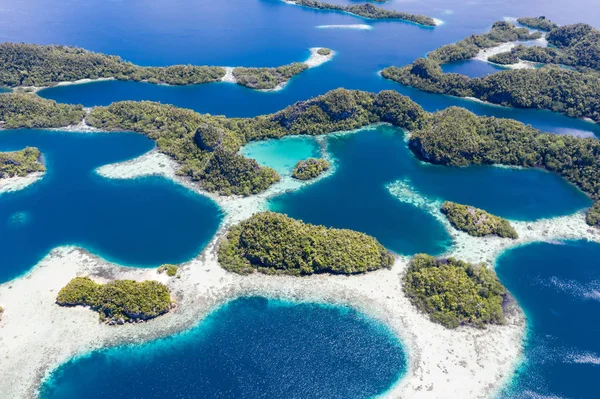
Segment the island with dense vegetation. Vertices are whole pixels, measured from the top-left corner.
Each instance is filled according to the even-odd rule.
[[[328,48],[319,48],[317,51],[318,54],[324,56],[330,55],[332,51]]]
[[[505,317],[503,307],[507,292],[493,271],[484,265],[471,264],[452,258],[439,260],[429,255],[419,254],[414,256],[403,279],[403,288],[405,293],[414,305],[423,312],[429,315],[431,321],[441,324],[448,328],[455,328],[464,325],[482,328],[487,324],[505,324]]]
[[[25,149],[11,152],[0,152],[0,179],[15,177],[23,177],[35,172],[42,172],[46,170],[44,166],[40,161],[41,153],[36,147],[26,147]]]
[[[112,324],[122,324],[126,322],[146,321],[166,313],[172,308],[173,303],[168,289],[165,285],[155,281],[148,281],[138,282],[131,280],[117,280],[102,284],[96,283],[88,277],[76,277],[60,290],[56,299],[56,303],[62,306],[87,306],[99,313],[100,321]]]
[[[412,14],[381,8],[368,3],[359,5],[340,5],[314,0],[289,0],[289,2],[300,6],[321,10],[329,10],[349,13],[361,17],[371,19],[395,19],[407,21],[426,26],[436,26],[436,23],[434,19],[428,16]]]
[[[3,67],[0,71],[0,86],[13,87],[46,87],[65,82],[72,82],[88,79],[110,78],[120,80],[142,81],[155,84],[188,85],[223,81],[227,72],[224,67],[212,66],[178,65],[163,67],[143,67],[124,61],[120,57],[92,52],[81,48],[55,45],[40,45],[17,43],[0,43],[0,63]],[[254,89],[273,90],[293,77],[310,67],[302,61],[293,64],[272,68],[232,68],[236,83]]]
[[[273,114],[243,119],[198,114],[193,111],[153,102],[118,102],[106,107],[94,107],[86,118],[88,124],[104,130],[133,131],[141,133],[156,141],[158,150],[171,157],[181,165],[178,173],[197,182],[202,189],[224,195],[251,195],[265,190],[281,178],[273,169],[260,166],[255,160],[246,158],[238,153],[241,146],[251,141],[295,135],[318,135],[355,129],[379,122],[388,123],[411,132],[409,144],[412,151],[425,161],[446,165],[495,164],[541,168],[560,174],[596,201],[600,200],[600,142],[594,138],[584,138],[544,133],[514,120],[479,117],[464,109],[454,107],[432,114],[425,112],[418,104],[394,91],[382,91],[376,94],[354,90],[337,89],[315,98],[299,102]],[[29,127],[34,119],[50,126],[56,119],[45,113],[47,105],[53,107],[55,103],[30,94],[10,94],[0,94],[0,115],[11,116],[5,121],[15,127]],[[45,104],[39,117],[32,111],[29,102]],[[61,105],[73,110],[78,107]],[[6,113],[4,107],[11,109],[11,113]]]
[[[513,120],[478,116],[465,109],[454,107],[434,113],[424,128],[412,132],[409,145],[415,154],[430,163],[455,166],[498,164],[512,166],[540,168],[557,173],[578,187],[595,201],[600,200],[600,141],[595,138],[581,138],[573,136],[543,133],[532,127]]]
[[[458,73],[444,73],[440,64],[473,58],[478,53],[482,36],[485,47],[495,46],[501,42],[514,41],[515,34],[518,40],[526,40],[526,35],[518,33],[520,28],[511,27],[507,22],[496,22],[488,35],[476,35],[455,44],[447,45],[429,53],[426,58],[417,59],[413,64],[401,68],[392,66],[384,69],[381,73],[383,77],[425,91],[462,97],[470,97],[495,104],[519,108],[532,108],[549,110],[577,118],[587,118],[600,123],[600,97],[596,95],[600,89],[600,74],[593,71],[600,68],[600,33],[591,26],[583,24],[570,25],[556,28],[550,31],[547,36],[548,42],[554,46],[547,48],[518,46],[509,53],[502,53],[491,58],[492,62],[507,64],[522,60],[552,64],[564,64],[578,67],[574,71],[558,65],[547,65],[541,68],[512,70],[503,71],[478,78],[472,78]],[[537,33],[530,34],[529,40]]]
[[[63,127],[77,124],[83,119],[85,112],[82,106],[76,105],[59,104],[51,100],[46,100],[36,95],[27,93],[9,93],[0,95],[0,128],[6,129],[19,128],[44,128]]]
[[[528,46],[520,45],[501,55],[510,54],[511,63],[515,63],[521,60],[544,64],[553,64],[571,67],[580,72],[588,72],[589,70],[600,71],[600,31],[589,25],[585,24],[575,24],[561,27],[557,27],[551,30],[546,37],[550,47]]]
[[[546,18],[545,16],[541,16],[537,17],[521,17],[517,19],[517,22],[522,25],[526,26],[533,29],[536,29],[548,32],[554,29],[559,27],[559,25]]]
[[[309,159],[298,161],[298,162],[292,172],[292,177],[293,177],[299,180],[308,180],[313,179],[330,169],[330,164],[326,159],[321,159],[309,158]]]
[[[269,274],[307,275],[317,273],[352,274],[362,273],[392,266],[394,258],[376,239],[368,235],[350,230],[330,228],[308,224],[274,212],[261,212],[231,228],[221,243],[218,250],[218,259],[221,266],[227,270],[242,274],[248,274],[257,271]]]
[[[261,90],[274,90],[287,82],[294,76],[309,68],[306,63],[297,62],[289,65],[273,68],[250,68],[238,67],[233,69],[233,75],[236,79],[236,83],[249,88]]]
[[[502,218],[491,214],[481,209],[472,206],[446,201],[441,208],[442,213],[447,217],[452,226],[459,230],[463,231],[472,236],[481,237],[494,235],[499,237],[517,239],[518,235],[508,220]]]

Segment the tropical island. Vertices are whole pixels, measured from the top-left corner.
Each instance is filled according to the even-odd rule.
[[[363,18],[383,20],[392,19],[402,20],[426,26],[430,26],[433,27],[437,25],[436,21],[432,18],[427,16],[412,14],[390,10],[375,6],[369,3],[358,5],[338,5],[315,0],[289,0],[288,3],[319,10],[328,10],[349,13]]]
[[[545,16],[541,16],[537,17],[521,17],[517,19],[517,22],[522,25],[526,26],[533,29],[536,29],[548,32],[554,29],[559,27],[559,25],[546,18]]]
[[[61,306],[86,306],[98,312],[100,321],[109,324],[122,324],[129,322],[145,321],[167,313],[173,305],[168,288],[163,284],[152,280],[140,282],[129,280],[116,280],[103,284],[99,284],[87,277],[76,277],[60,290],[56,299],[56,303]]]
[[[502,306],[508,293],[502,284],[498,280],[494,272],[483,264],[479,265],[468,263],[452,258],[438,260],[431,256],[423,254],[419,254],[414,256],[403,279],[404,284],[403,289],[415,307],[429,315],[431,321],[441,324],[448,328],[456,328],[462,325],[473,326],[483,328],[487,324],[505,324],[505,319],[504,311]]]
[[[441,208],[442,212],[456,229],[463,231],[472,236],[477,237],[482,237],[494,235],[499,237],[517,239],[518,235],[508,220],[502,218],[491,214],[481,209],[448,201],[445,201]]]
[[[308,224],[274,212],[261,212],[231,228],[219,246],[218,259],[221,266],[226,270],[242,274],[249,274],[257,271],[267,274],[286,274],[298,276],[316,273],[351,274],[363,273],[392,266],[394,258],[376,239],[368,235],[350,230],[330,228]]]
[[[19,151],[7,152],[0,152],[0,179],[16,177],[23,177],[35,172],[43,172],[46,170],[44,166],[40,161],[41,153],[36,147],[27,147],[24,149]]]
[[[308,180],[313,179],[330,169],[330,164],[326,159],[322,159],[308,158],[310,159],[298,161],[292,172],[292,177],[293,177],[299,180]]]
[[[41,45],[17,43],[0,43],[0,63],[4,66],[0,72],[0,86],[36,91],[40,88],[72,82],[105,79],[127,80],[157,84],[182,85],[189,85],[225,81],[260,90],[273,90],[284,84],[292,77],[311,67],[330,60],[333,55],[331,50],[326,54],[318,53],[321,57],[317,63],[313,62],[314,54],[306,61],[273,68],[231,68],[212,66],[178,65],[163,67],[143,67],[127,62],[116,56],[92,52],[81,48],[55,45]],[[232,78],[227,72],[232,72]]]
[[[489,33],[485,35],[475,35],[458,43],[444,46],[429,53],[426,58],[417,59],[413,64],[400,68],[392,66],[381,71],[383,77],[424,91],[462,97],[468,97],[491,103],[518,108],[544,109],[565,114],[570,117],[590,119],[600,123],[600,101],[596,94],[600,89],[600,75],[592,70],[597,70],[600,66],[599,32],[589,25],[579,24],[558,27],[550,31],[546,37],[552,48],[530,47],[519,46],[508,54],[502,53],[493,57],[490,61],[504,64],[513,63],[522,59],[528,61],[549,63],[541,68],[508,70],[495,73],[479,78],[472,78],[458,73],[443,73],[441,64],[462,60],[470,59],[476,56],[481,48],[491,47],[516,40],[531,40],[541,33],[519,34],[521,28],[509,27],[508,22],[496,22]],[[555,64],[563,64],[575,66],[577,70],[571,70]],[[499,38],[490,40],[489,34],[495,37],[500,34]]]
[[[167,276],[172,277],[176,276],[179,270],[178,266],[171,264],[163,264],[165,265],[161,265],[157,270],[158,275],[159,274],[166,273]]]
[[[239,147],[251,141],[295,135],[318,135],[354,129],[380,122],[388,123],[411,132],[409,146],[416,155],[427,162],[455,166],[500,164],[504,165],[541,168],[557,173],[578,187],[595,201],[600,200],[600,143],[596,138],[584,138],[544,133],[515,120],[481,117],[461,108],[454,107],[432,114],[425,112],[418,104],[394,91],[382,91],[378,94],[342,89],[337,89],[312,99],[299,102],[273,114],[244,119],[202,115],[192,111],[158,103],[125,101],[91,109],[84,122],[94,127],[110,131],[133,131],[141,133],[156,141],[158,150],[172,158],[180,165],[179,174],[199,183],[201,189],[223,195],[250,195],[262,192],[281,179],[277,172],[239,154]],[[45,113],[57,104],[30,94],[13,94],[0,94],[0,116],[6,115],[6,123],[13,127],[30,127],[33,121],[45,127],[58,127],[61,120]],[[78,112],[78,106],[59,105],[73,114]],[[38,108],[43,115],[35,115]]]

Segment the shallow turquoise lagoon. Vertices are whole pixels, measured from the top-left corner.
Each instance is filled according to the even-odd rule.
[[[598,398],[598,378],[600,374],[600,341],[598,337],[600,326],[600,244],[580,241],[557,243],[537,243],[507,251],[497,262],[497,274],[503,283],[516,298],[527,315],[528,331],[524,354],[524,363],[515,374],[512,382],[502,393],[501,398],[570,398],[593,399]]]
[[[0,151],[17,150],[29,146],[39,147],[48,170],[43,179],[20,191],[0,194],[0,251],[2,258],[0,265],[0,282],[14,278],[31,268],[55,246],[70,244],[79,245],[109,260],[125,265],[151,267],[166,263],[177,263],[188,260],[201,251],[216,231],[221,219],[221,211],[215,203],[160,177],[150,177],[131,180],[110,180],[97,175],[94,170],[101,165],[126,160],[140,155],[152,149],[155,143],[141,135],[130,133],[88,134],[33,130],[0,131]]]
[[[296,398],[300,399],[371,398],[387,390],[399,379],[406,369],[406,358],[400,342],[389,330],[380,324],[349,308],[300,303],[293,303],[256,297],[243,297],[227,304],[214,312],[198,326],[185,333],[138,346],[119,347],[92,353],[88,356],[70,361],[56,370],[41,388],[41,398],[200,398]]]
[[[477,206],[504,217],[513,219],[530,220],[573,213],[591,204],[590,200],[580,191],[556,175],[538,170],[522,170],[488,166],[482,167],[455,168],[429,165],[416,159],[407,147],[402,130],[386,125],[379,125],[355,133],[327,136],[328,149],[337,164],[334,174],[298,191],[286,193],[270,200],[271,209],[311,223],[357,230],[375,236],[384,246],[398,253],[411,254],[422,252],[441,255],[452,243],[443,226],[425,208],[411,204],[415,198],[395,199],[386,186],[400,180],[413,191],[426,198],[426,202],[449,200]],[[293,153],[288,146],[278,146],[267,141],[264,147],[272,149],[272,154],[262,153],[259,161],[269,166],[270,157],[276,160],[282,155],[278,152]]]
[[[320,146],[313,137],[299,136],[291,136],[280,139],[252,142],[244,146],[241,151],[244,156],[256,159],[259,164],[273,168],[279,173],[283,175],[290,175],[298,161],[310,158],[317,158],[321,156]]]

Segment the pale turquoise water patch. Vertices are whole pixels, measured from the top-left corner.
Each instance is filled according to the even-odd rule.
[[[314,137],[304,136],[291,136],[280,139],[267,140],[249,143],[241,149],[242,155],[256,160],[260,165],[270,167],[274,169],[279,173],[283,175],[290,175],[297,162],[312,157],[320,157],[320,145]]]

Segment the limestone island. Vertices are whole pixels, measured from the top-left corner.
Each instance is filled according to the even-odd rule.
[[[406,273],[403,279],[405,293],[419,310],[429,315],[431,321],[441,324],[448,328],[456,328],[462,325],[473,326],[482,328],[487,324],[505,324],[503,305],[508,294],[505,288],[498,280],[494,272],[483,264],[475,265],[452,258],[438,260],[431,256],[423,254],[417,254],[410,262]]]
[[[45,166],[40,162],[41,154],[37,148],[33,147],[27,147],[23,150],[8,152],[0,152],[0,193],[21,189],[30,184],[38,180],[46,170]]]
[[[600,123],[600,105],[597,94],[600,89],[600,31],[589,25],[581,24],[553,27],[544,38],[551,47],[531,46],[517,46],[515,42],[542,39],[541,32],[530,32],[525,28],[517,28],[505,21],[495,22],[489,33],[481,35],[474,35],[457,43],[443,46],[427,54],[427,58],[420,58],[410,65],[400,68],[391,66],[382,70],[381,75],[385,78],[429,92],[471,98],[490,103],[518,108],[543,109],[561,113],[573,118],[586,118]],[[458,73],[444,73],[440,65],[473,58],[495,62],[514,68],[478,78],[472,78]],[[549,28],[554,26],[548,20],[524,19],[528,23]],[[533,63],[541,63],[546,65],[534,69]]]
[[[264,192],[281,179],[277,172],[239,154],[241,146],[251,141],[295,135],[318,135],[356,129],[375,123],[389,123],[410,132],[409,147],[418,157],[427,162],[444,165],[463,166],[474,164],[515,166],[540,168],[557,173],[578,187],[595,201],[600,200],[600,143],[596,138],[583,138],[545,133],[515,120],[480,117],[462,108],[452,107],[431,115],[410,99],[394,91],[382,91],[376,94],[354,90],[337,89],[315,98],[299,102],[273,114],[247,118],[230,118],[208,115],[159,103],[126,101],[114,103],[105,107],[94,107],[86,114],[80,106],[66,105],[43,99],[33,94],[11,93],[0,94],[0,115],[11,127],[61,127],[61,121],[66,120],[107,131],[134,131],[145,135],[157,143],[157,150],[166,155],[178,165],[178,175],[187,177],[204,191],[225,196],[234,194],[248,196]]]
[[[502,218],[491,214],[481,209],[448,201],[445,201],[441,208],[442,213],[446,216],[453,227],[475,237],[481,237],[493,235],[504,238],[518,239],[518,235],[508,220]]]
[[[205,115],[164,104],[126,101],[86,110],[41,99],[34,94],[0,94],[0,111],[15,128],[39,124],[58,128],[62,119],[108,131],[135,131],[156,141],[156,149],[135,159],[101,167],[97,173],[106,178],[133,178],[152,175],[161,175],[212,199],[223,209],[223,222],[218,232],[198,257],[177,266],[179,279],[153,269],[121,267],[75,247],[56,248],[25,275],[0,286],[1,303],[7,310],[0,325],[0,338],[4,344],[0,372],[3,376],[2,393],[8,397],[34,397],[45,372],[78,355],[108,346],[143,343],[193,327],[217,307],[236,297],[254,295],[351,306],[386,324],[404,343],[410,365],[401,381],[390,389],[388,397],[415,397],[425,392],[432,397],[483,397],[502,386],[518,365],[525,335],[525,317],[483,266],[477,267],[484,260],[491,266],[502,250],[531,241],[569,239],[600,240],[600,234],[585,224],[583,213],[532,222],[513,222],[519,238],[513,241],[458,233],[447,257],[466,262],[394,257],[373,238],[361,233],[309,225],[279,214],[262,213],[270,198],[302,183],[280,178],[274,171],[238,154],[240,146],[255,140],[275,139],[290,135],[320,135],[357,129],[376,123],[387,123],[407,131],[410,149],[423,161],[445,165],[496,164],[542,168],[559,174],[596,200],[600,183],[599,140],[546,134],[514,120],[479,117],[463,109],[453,108],[432,114],[395,90],[377,93],[340,89],[300,102],[272,114],[246,118]],[[114,280],[160,280],[177,301],[177,310],[151,321],[113,328],[97,322],[95,313],[56,305],[56,295],[75,275]],[[471,296],[477,310],[464,301],[463,293]],[[441,215],[437,202],[430,212]],[[486,326],[485,331],[474,330],[468,326]]]
[[[330,169],[330,164],[326,159],[322,159],[308,158],[310,159],[298,161],[292,172],[292,177],[293,177],[299,180],[308,180],[313,179]]]
[[[540,16],[538,17],[521,17],[517,19],[518,23],[525,26],[529,28],[536,29],[548,32],[554,29],[559,27],[559,25],[551,21],[544,16]]]
[[[382,246],[376,239],[365,234],[350,230],[330,228],[308,224],[274,212],[261,212],[231,228],[219,246],[218,257],[220,265],[226,270],[242,274],[248,274],[257,271],[268,274],[309,275],[315,273],[352,274],[362,273],[383,268],[390,268],[394,261],[393,255]]]
[[[288,3],[319,10],[328,10],[348,13],[360,17],[369,19],[386,20],[394,19],[406,21],[425,26],[434,27],[438,25],[434,19],[430,17],[422,15],[412,14],[390,10],[375,6],[369,3],[358,5],[340,5],[314,0],[290,0],[284,2]]]
[[[166,313],[170,310],[173,304],[168,288],[163,284],[156,281],[148,281],[138,282],[131,280],[116,280],[103,284],[99,284],[87,277],[76,277],[60,290],[56,299],[56,303],[61,306],[86,306],[98,312],[100,321],[111,325],[137,322],[151,319]]]
[[[327,54],[315,53],[322,48],[311,49],[311,57],[306,61],[273,68],[269,67],[254,68],[183,65],[176,65],[164,67],[143,67],[124,61],[120,57],[92,52],[81,48],[55,45],[41,45],[17,43],[0,43],[0,63],[4,66],[0,72],[0,85],[25,91],[37,91],[46,87],[76,83],[86,83],[91,81],[113,79],[173,85],[191,85],[215,82],[225,82],[236,83],[256,90],[274,90],[283,85],[292,77],[309,68],[330,60],[334,54],[330,49]]]

